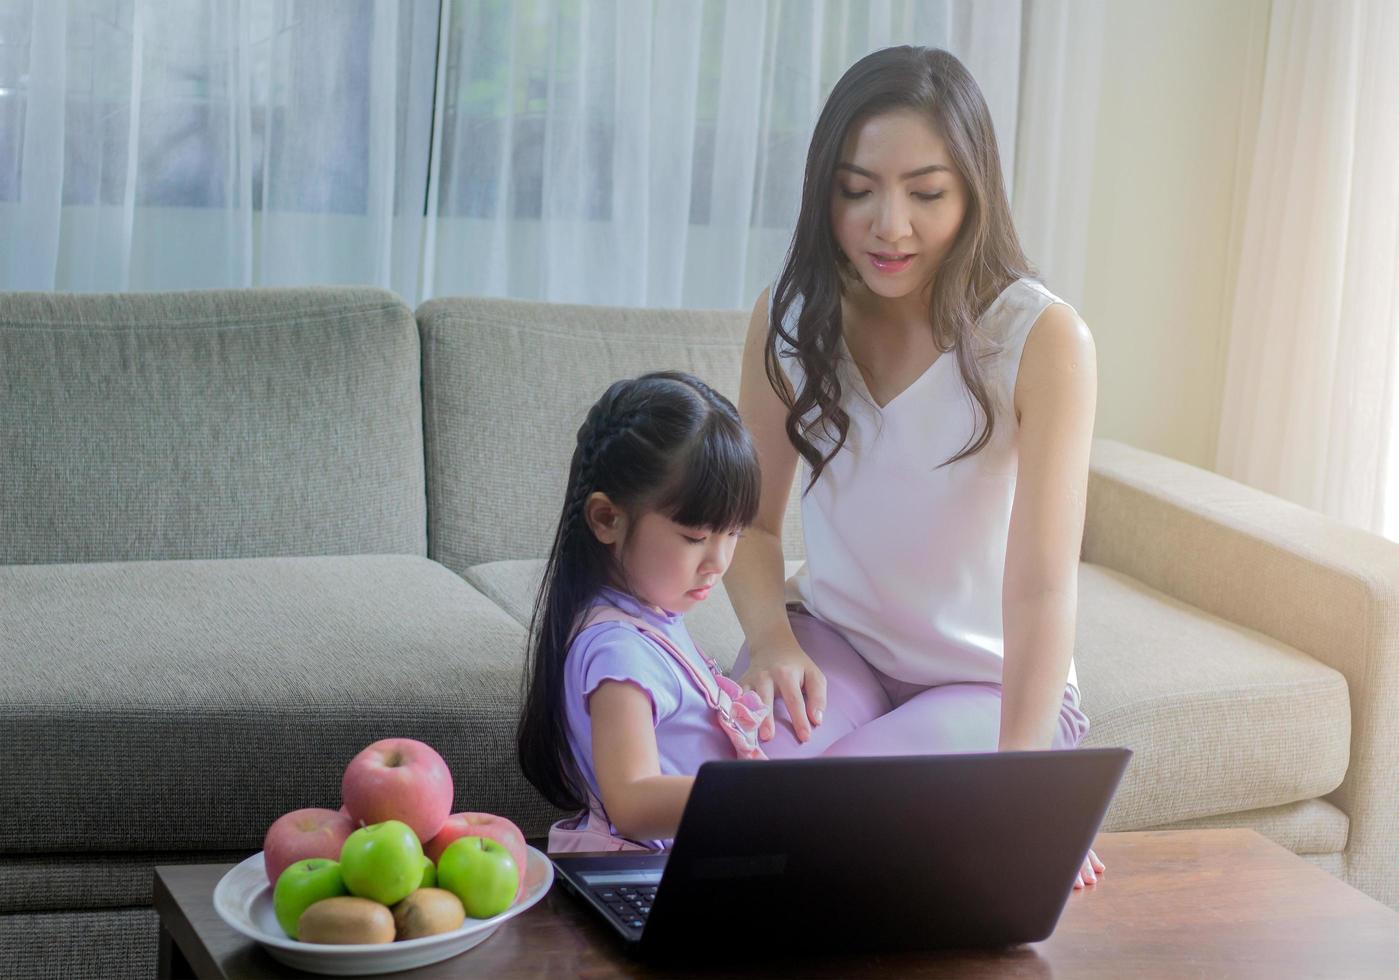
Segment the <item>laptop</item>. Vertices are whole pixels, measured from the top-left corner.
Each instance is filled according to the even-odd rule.
[[[646,957],[771,947],[775,935],[799,936],[802,950],[841,951],[1006,946],[1042,940],[1052,933],[1132,753],[1124,748],[954,755],[711,762],[702,765],[669,853],[560,854],[552,858],[561,885],[602,916],[632,950]]]

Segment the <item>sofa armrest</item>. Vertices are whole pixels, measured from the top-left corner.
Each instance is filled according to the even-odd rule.
[[[1344,858],[1346,880],[1389,905],[1399,907],[1399,665],[1399,545],[1208,471],[1118,443],[1099,439],[1093,449],[1082,560],[1111,568],[1209,613],[1292,646],[1344,674],[1350,692],[1352,735],[1349,767],[1342,785],[1329,797],[1350,817],[1350,834]]]

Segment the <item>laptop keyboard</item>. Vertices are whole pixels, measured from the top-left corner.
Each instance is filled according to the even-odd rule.
[[[643,929],[649,913],[657,890],[656,886],[644,885],[633,886],[622,886],[590,887],[591,892],[620,924],[633,929]]]

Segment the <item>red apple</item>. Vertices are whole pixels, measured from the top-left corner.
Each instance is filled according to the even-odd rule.
[[[514,860],[520,876],[519,886],[516,893],[516,901],[524,894],[527,853],[526,841],[520,829],[509,819],[488,813],[472,812],[461,812],[450,816],[436,836],[424,844],[424,853],[435,863],[439,862],[442,854],[448,846],[459,838],[473,836],[495,840],[504,846]]]
[[[398,820],[408,825],[421,841],[427,841],[439,832],[451,811],[453,786],[451,774],[441,756],[425,743],[409,738],[391,738],[375,742],[360,752],[346,768],[342,781],[342,800],[355,826],[375,824],[390,820]]]
[[[277,819],[267,831],[263,846],[265,868],[269,881],[274,885],[284,869],[301,860],[313,858],[324,858],[338,862],[343,844],[357,826],[351,819],[335,811],[321,808],[306,808],[290,812]]]

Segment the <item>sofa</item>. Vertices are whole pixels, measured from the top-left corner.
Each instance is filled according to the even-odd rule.
[[[387,735],[418,737],[441,750],[456,778],[456,808],[502,812],[536,837],[558,816],[520,776],[512,747],[527,620],[561,499],[573,435],[588,405],[611,379],[662,367],[688,370],[735,394],[746,313],[619,309],[466,298],[432,300],[413,312],[394,294],[373,288],[331,287],[122,295],[0,295],[0,805],[0,975],[71,977],[149,976],[156,970],[157,919],[149,904],[155,864],[238,860],[256,850],[275,817],[300,806],[339,806],[339,774],[358,748]],[[1399,546],[1211,474],[1116,442],[1095,444],[1082,558],[1076,657],[1092,744],[1135,749],[1104,829],[1252,827],[1393,907],[1399,898]],[[727,665],[742,636],[721,588],[688,619],[698,642]],[[794,568],[802,553],[795,493],[785,545]]]

